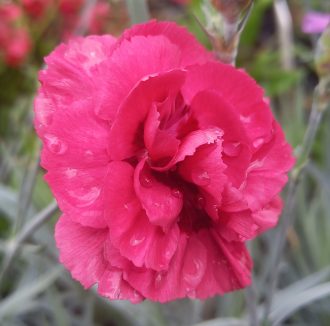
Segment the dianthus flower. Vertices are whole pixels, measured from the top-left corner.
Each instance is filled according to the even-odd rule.
[[[184,29],[174,23],[154,21],[128,29],[119,39],[109,36],[93,36],[76,39],[61,45],[46,58],[47,68],[39,74],[41,85],[35,104],[35,127],[43,143],[42,166],[47,170],[46,179],[52,190],[63,213],[56,225],[55,236],[60,255],[60,260],[77,280],[87,288],[97,283],[100,294],[111,299],[126,299],[136,302],[147,299],[163,302],[185,297],[202,299],[246,287],[250,284],[252,263],[244,242],[276,225],[282,206],[278,195],[287,180],[286,174],[293,164],[292,152],[279,125],[274,119],[262,89],[243,71],[215,61],[213,54],[207,51]]]

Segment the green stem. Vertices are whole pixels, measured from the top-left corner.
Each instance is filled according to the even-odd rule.
[[[55,201],[50,204],[38,214],[29,222],[25,225],[21,231],[16,235],[16,237],[10,240],[7,245],[7,248],[0,273],[0,286],[4,277],[9,269],[10,269],[11,265],[19,251],[23,243],[37,230],[56,212],[58,208]]]
[[[135,24],[144,22],[149,20],[150,18],[149,12],[146,0],[126,0],[126,3],[128,12],[130,19],[132,25]]]
[[[307,128],[297,161],[296,167],[292,172],[289,181],[285,207],[282,214],[277,232],[277,239],[273,248],[271,266],[270,270],[267,295],[265,301],[264,315],[263,318],[265,322],[267,321],[271,308],[273,298],[277,285],[279,274],[279,264],[284,251],[288,229],[293,225],[294,219],[293,211],[295,206],[295,201],[298,185],[304,170],[305,164],[310,155],[315,138],[324,112],[329,104],[323,100],[327,98],[330,87],[330,81],[326,79],[322,79],[315,90],[315,93],[311,112]]]

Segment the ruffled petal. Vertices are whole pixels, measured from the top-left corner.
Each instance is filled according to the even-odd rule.
[[[99,92],[99,102],[96,107],[96,111],[100,117],[113,121],[120,106],[123,101],[138,82],[150,75],[163,73],[174,69],[183,68],[192,64],[203,63],[212,58],[213,54],[205,50],[189,32],[184,28],[178,26],[174,23],[152,21],[145,24],[137,25],[125,32],[117,42],[116,48],[111,57],[104,67],[100,68],[103,73],[99,75],[104,85]],[[108,71],[112,74],[104,74],[104,71]]]
[[[243,182],[251,156],[249,143],[245,132],[236,110],[221,94],[212,90],[205,90],[197,94],[192,100],[191,109],[193,115],[198,122],[200,128],[203,129],[215,126],[219,128],[223,131],[223,150],[224,154],[222,158],[227,167],[225,173],[228,177],[230,182],[238,187]]]
[[[122,255],[132,261],[136,266],[140,267],[144,266],[156,270],[163,270],[167,268],[169,263],[177,248],[178,243],[179,231],[178,226],[174,225],[165,231],[160,227],[150,223],[135,194],[134,187],[134,168],[127,163],[123,162],[112,162],[110,165],[106,183],[105,194],[106,202],[105,215],[110,231],[110,239],[114,246],[119,250]]]
[[[84,169],[64,168],[52,169],[46,174],[45,178],[48,183],[49,184],[61,210],[66,213],[69,213],[72,220],[83,225],[98,228],[105,228],[107,225],[103,217],[104,205],[103,191],[104,183],[104,179],[107,174],[107,166],[91,169]]]
[[[55,230],[55,236],[56,242],[60,255],[60,261],[71,273],[72,277],[80,281],[85,288],[88,288],[99,281],[107,267],[107,261],[105,261],[103,254],[103,247],[108,231],[107,229],[96,229],[88,227],[84,227],[74,222],[68,217],[68,216],[64,215],[57,222]]]
[[[277,122],[274,121],[273,130],[274,135],[272,140],[262,146],[258,152],[254,155],[247,171],[246,179],[240,190],[242,191],[244,198],[248,204],[249,208],[253,211],[258,210],[262,208],[269,203],[272,198],[281,191],[287,181],[288,178],[286,174],[294,164],[295,160],[292,155],[292,150],[289,144],[285,140],[284,136]]]
[[[60,261],[71,273],[72,277],[80,282],[87,289],[97,282],[98,286],[98,293],[111,299],[118,299],[129,300],[134,303],[139,302],[144,298],[136,291],[123,279],[121,270],[112,266],[104,254],[104,248],[108,234],[108,229],[95,229],[88,227],[84,227],[72,221],[69,217],[64,215],[59,220],[56,225],[55,232],[56,243],[60,253]]]
[[[204,230],[187,238],[184,234],[181,235],[178,249],[172,260],[168,270],[159,272],[150,270],[133,269],[125,272],[124,278],[144,296],[154,301],[165,302],[185,297],[204,299],[217,294],[221,294],[242,288],[250,284],[250,273],[252,265],[250,257],[244,245],[239,242],[228,242],[222,239],[217,235],[209,231]]]
[[[106,122],[97,118],[91,109],[92,103],[79,103],[73,102],[68,110],[63,110],[59,111],[53,116],[50,124],[39,133],[44,145],[42,152],[41,165],[46,169],[56,169],[60,167],[81,168],[94,168],[98,166],[104,166],[108,163],[109,159],[106,140],[109,134],[109,128]]]
[[[187,102],[191,103],[194,97],[198,92],[206,90],[213,90],[222,97],[223,101],[232,106],[243,126],[246,132],[246,138],[251,144],[255,143],[256,145],[262,141],[267,142],[271,134],[271,128],[273,119],[270,108],[264,99],[264,91],[250,76],[241,69],[237,69],[229,65],[226,65],[219,62],[210,62],[204,65],[189,67],[187,73],[187,78],[184,86],[182,92]]]
[[[218,128],[208,128],[210,129],[197,130],[190,133],[185,137],[181,141],[181,143],[175,155],[168,163],[163,166],[157,166],[151,163],[151,168],[157,171],[166,171],[174,167],[178,163],[184,161],[186,157],[194,155],[194,154],[198,148],[204,145],[207,145],[215,143],[222,138],[223,134],[222,130]]]
[[[196,298],[204,299],[217,294],[222,294],[243,288],[247,286],[251,283],[251,275],[252,261],[244,244],[240,242],[229,242],[225,240],[213,231],[204,230],[198,234],[198,238],[207,249],[207,264],[204,276],[196,290]]]
[[[164,74],[150,77],[140,82],[132,91],[124,103],[111,129],[109,139],[109,154],[112,160],[121,160],[129,158],[136,155],[145,148],[144,141],[144,124],[153,102],[160,102],[167,97],[169,93],[177,93],[184,82],[185,75],[184,71],[175,70]]]
[[[71,110],[72,102],[83,103],[92,99],[98,86],[93,81],[94,77],[92,73],[96,66],[104,62],[111,55],[112,49],[117,39],[107,35],[102,36],[91,36],[84,38],[77,38],[72,40],[67,44],[62,44],[55,49],[49,56],[45,58],[46,68],[39,73],[39,79],[42,86],[39,92],[43,99],[38,98],[35,102],[35,126],[38,132],[43,127],[47,127],[55,111],[62,110]]]
[[[177,137],[176,132],[172,132],[166,129],[160,129],[161,120],[160,122],[161,115],[158,110],[159,103],[153,103],[150,109],[144,125],[144,140],[145,146],[151,161],[158,165],[163,162],[169,161],[175,154],[177,152],[180,142]],[[175,100],[174,96],[170,96],[165,100],[165,103],[160,103],[167,106],[175,106]]]
[[[157,176],[153,175],[152,170],[146,165],[146,159],[140,161],[135,170],[134,179],[134,187],[137,196],[148,217],[149,221],[153,224],[161,226],[166,231],[176,220],[183,206],[183,199],[182,194],[176,193],[176,189],[168,185],[157,179]]]
[[[202,64],[211,60],[214,60],[214,54],[206,50],[197,40],[194,35],[190,33],[187,29],[172,22],[158,22],[154,20],[149,22],[135,25],[130,29],[124,32],[117,42],[120,43],[126,40],[130,40],[137,36],[158,36],[160,35],[165,37],[173,44],[180,48],[180,57],[182,67],[197,64]]]
[[[138,303],[145,299],[141,294],[129,285],[123,278],[123,271],[116,269],[107,269],[103,274],[99,282],[98,290],[99,294],[112,300],[129,300],[133,303]]]
[[[184,161],[180,163],[178,169],[179,173],[185,180],[194,184],[199,187],[200,195],[199,200],[202,208],[206,210],[209,216],[216,220],[218,219],[218,210],[221,206],[222,194],[225,185],[227,181],[227,177],[224,173],[226,166],[222,161],[222,149],[221,142],[220,140],[214,144],[206,145],[199,147],[194,155],[187,157]]]

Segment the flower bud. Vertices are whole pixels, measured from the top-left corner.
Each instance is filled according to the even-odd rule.
[[[205,23],[204,27],[207,34],[220,61],[234,65],[239,41],[240,34],[243,29],[248,17],[253,4],[253,0],[210,0],[212,1],[205,0],[202,7],[205,18]]]
[[[325,29],[318,42],[316,54],[315,58],[315,62],[316,70],[320,78],[328,76],[329,78],[330,76],[330,23],[326,29]]]

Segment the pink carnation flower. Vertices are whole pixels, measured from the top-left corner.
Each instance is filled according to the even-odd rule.
[[[14,22],[20,18],[22,13],[20,8],[18,5],[10,3],[6,3],[0,4],[0,23],[9,22]]]
[[[185,297],[202,299],[243,288],[250,284],[252,262],[245,245],[245,241],[276,225],[282,206],[278,195],[287,180],[286,174],[293,164],[292,152],[264,97],[263,90],[243,71],[218,62],[183,28],[169,22],[158,23],[154,21],[128,29],[119,39],[108,36],[94,36],[76,39],[61,45],[46,58],[47,68],[39,74],[41,85],[35,104],[35,127],[43,142],[42,165],[47,171],[46,178],[63,213],[56,226],[55,236],[60,255],[60,260],[77,280],[86,288],[96,283],[100,294],[111,299],[126,299],[136,302],[147,299],[163,302]]]
[[[310,11],[311,12],[307,12],[303,18],[302,25],[302,31],[309,34],[322,33],[330,22],[330,14],[320,12],[316,12]]]
[[[22,0],[22,3],[23,7],[28,14],[29,15],[34,18],[41,18],[49,7],[53,5],[53,0]]]
[[[16,67],[20,66],[26,59],[31,49],[31,42],[30,37],[28,33],[24,28],[19,28],[21,29],[13,30],[10,34],[11,38],[7,43],[3,51],[4,53],[5,61],[9,66]]]

